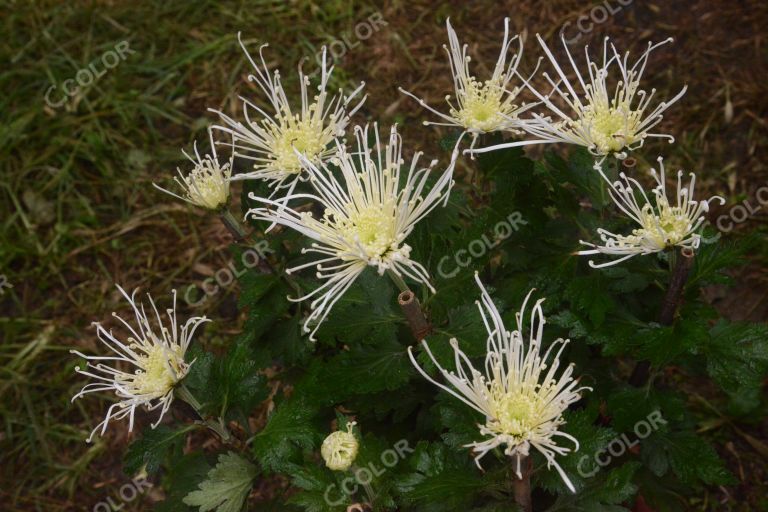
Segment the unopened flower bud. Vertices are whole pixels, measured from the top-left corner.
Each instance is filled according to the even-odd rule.
[[[353,428],[356,422],[351,422],[346,425],[347,431],[338,430],[326,437],[321,446],[321,454],[328,468],[335,471],[346,471],[353,463],[358,453],[359,443],[353,432]]]

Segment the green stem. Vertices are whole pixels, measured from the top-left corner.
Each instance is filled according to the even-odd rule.
[[[232,234],[236,241],[242,241],[246,239],[247,235],[242,225],[238,219],[233,216],[229,209],[225,208],[219,211],[219,213],[221,219],[225,226]]]
[[[399,289],[402,292],[406,292],[411,291],[407,285],[401,277],[391,270],[387,269],[387,273]]]
[[[228,209],[224,208],[218,212],[223,223],[234,237],[236,242],[243,242],[248,240],[249,236],[245,231],[241,223]],[[268,271],[284,280],[297,294],[297,296],[301,296],[301,289],[295,281],[285,272],[278,272],[263,253],[259,253],[260,259]]]
[[[223,442],[228,443],[233,439],[232,435],[224,424],[223,420],[220,417],[215,420],[211,418],[206,418],[202,413],[202,405],[194,396],[186,386],[182,384],[176,390],[178,397],[190,405],[201,419],[201,423],[216,433],[221,438]]]
[[[185,385],[181,384],[176,390],[178,397],[191,406],[199,415],[202,408],[202,404],[193,396],[189,390]]]

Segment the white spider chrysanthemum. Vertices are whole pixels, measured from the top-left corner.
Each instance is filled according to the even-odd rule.
[[[559,78],[556,83],[547,73],[542,73],[552,88],[552,92],[544,97],[526,82],[530,90],[553,114],[555,120],[537,113],[533,113],[533,119],[521,124],[522,128],[536,138],[474,150],[478,153],[511,147],[533,144],[562,142],[584,146],[598,159],[598,168],[609,154],[619,159],[627,158],[628,152],[641,147],[647,137],[667,138],[671,144],[675,140],[671,135],[650,132],[662,119],[665,111],[684,95],[687,85],[669,101],[661,101],[651,109],[651,103],[657,90],[651,89],[650,94],[640,87],[640,82],[652,50],[672,41],[672,37],[657,44],[649,43],[645,51],[635,63],[630,66],[628,51],[622,59],[612,42],[609,49],[609,38],[604,39],[602,66],[590,59],[589,46],[584,46],[588,70],[588,81],[580,72],[563,38],[563,44],[582,93],[578,93],[541,37],[537,34],[537,39],[554,67]],[[615,88],[611,96],[608,79],[614,65],[618,68],[619,76],[615,77]],[[568,113],[553,103],[550,98],[555,92],[573,113]]]
[[[509,18],[504,19],[504,37],[500,53],[492,75],[488,80],[482,82],[469,72],[469,65],[471,58],[467,53],[468,44],[461,45],[449,19],[446,22],[450,48],[443,46],[449,57],[455,88],[455,104],[451,102],[449,94],[446,98],[449,108],[449,114],[444,114],[429,106],[424,100],[400,87],[400,91],[416,100],[423,106],[446,122],[423,121],[425,125],[457,126],[473,136],[472,146],[476,141],[478,135],[501,130],[514,130],[520,123],[518,116],[535,105],[516,104],[515,101],[520,91],[520,87],[508,88],[522,56],[523,50],[522,39],[518,36],[509,39]],[[519,50],[507,64],[507,58],[511,45],[518,40]]]
[[[530,315],[529,336],[523,333],[527,303],[532,292],[524,300],[521,310],[516,314],[517,330],[507,331],[498,310],[476,274],[475,279],[481,291],[481,300],[476,303],[488,333],[485,375],[477,370],[466,355],[462,352],[456,339],[450,341],[454,351],[456,371],[448,371],[442,368],[433,355],[426,341],[422,341],[424,349],[450,387],[436,381],[421,368],[409,346],[409,355],[413,364],[423,377],[485,416],[485,424],[478,425],[480,433],[488,439],[466,445],[476,453],[475,461],[480,468],[479,460],[490,451],[505,444],[504,454],[516,458],[516,475],[522,479],[521,460],[529,455],[531,445],[540,452],[548,462],[548,467],[554,466],[571,491],[576,491],[554,456],[568,454],[572,449],[557,444],[556,437],[562,437],[574,443],[576,452],[580,446],[577,440],[559,428],[566,423],[562,415],[569,405],[579,400],[582,392],[592,388],[578,387],[578,381],[572,377],[573,364],[568,365],[557,378],[562,352],[569,340],[558,339],[541,355],[543,329],[546,322],[541,307],[542,299],[536,302]],[[550,360],[550,355],[555,351],[556,355]]]
[[[327,67],[326,48],[322,49],[321,79],[314,97],[309,92],[310,81],[299,64],[298,73],[301,90],[301,110],[292,109],[284,90],[279,71],[270,72],[263,55],[264,43],[259,50],[261,67],[251,57],[238,33],[238,40],[255,72],[249,79],[257,84],[267,97],[271,106],[270,113],[242,97],[245,123],[237,121],[219,111],[212,110],[219,115],[225,126],[217,125],[216,128],[231,134],[233,148],[237,156],[253,161],[253,171],[236,175],[233,179],[259,179],[268,181],[277,190],[284,187],[293,188],[303,173],[298,154],[302,155],[315,165],[325,162],[335,154],[333,139],[343,136],[350,118],[364,103],[366,95],[352,108],[347,108],[364,87],[364,83],[347,96],[340,90],[337,96],[330,97],[327,90],[333,67]],[[256,113],[255,119],[249,108]]]
[[[386,271],[400,278],[404,276],[431,287],[428,274],[422,265],[410,259],[411,247],[404,243],[416,224],[434,209],[442,199],[447,201],[452,181],[454,159],[429,190],[425,192],[429,174],[438,161],[432,161],[427,168],[417,169],[420,152],[415,153],[409,168],[403,169],[405,163],[401,155],[401,141],[394,125],[391,130],[388,144],[382,149],[377,127],[374,123],[375,156],[368,142],[369,128],[356,127],[357,151],[350,152],[337,140],[338,155],[333,164],[339,168],[341,181],[334,174],[334,170],[323,164],[319,166],[302,156],[301,161],[317,194],[294,194],[277,201],[257,197],[252,193],[249,197],[267,206],[250,210],[246,216],[295,229],[315,241],[305,252],[321,254],[321,259],[287,270],[292,272],[309,267],[317,267],[317,276],[325,282],[309,294],[290,300],[299,301],[315,297],[311,304],[312,311],[304,325],[305,332],[309,332],[309,324],[317,320],[317,325],[309,337],[314,341],[314,333],[336,302],[368,266],[374,266],[381,275]],[[312,199],[325,210],[321,218],[315,218],[311,212],[298,212],[285,204],[296,199]],[[401,174],[406,171],[407,175],[401,181]]]
[[[216,210],[226,205],[228,201],[230,192],[229,180],[231,175],[232,159],[223,165],[219,163],[212,134],[209,129],[209,136],[212,155],[207,154],[202,158],[197,148],[197,142],[194,143],[195,159],[183,150],[184,156],[191,161],[194,167],[185,177],[179,168],[176,169],[180,177],[174,179],[183,191],[185,196],[180,196],[153,183],[156,188],[177,198],[196,206],[211,210]]]
[[[663,159],[659,156],[660,175],[652,168],[651,173],[657,185],[652,191],[655,205],[652,204],[639,182],[621,172],[621,181],[610,183],[609,191],[613,200],[620,210],[637,223],[640,227],[633,230],[631,235],[618,235],[601,228],[597,231],[605,245],[600,246],[582,241],[580,243],[594,248],[578,252],[579,255],[605,254],[622,256],[621,258],[597,265],[590,260],[590,266],[597,268],[614,265],[640,254],[646,255],[662,251],[669,247],[676,246],[693,250],[699,248],[701,237],[697,232],[706,219],[704,214],[709,211],[709,203],[717,198],[722,205],[726,200],[718,195],[699,202],[693,199],[695,180],[695,174],[691,173],[689,185],[685,188],[682,183],[683,171],[678,171],[676,204],[671,204],[667,196]],[[639,204],[636,193],[643,199]]]
[[[176,292],[173,293],[173,306],[165,311],[171,325],[164,324],[152,298],[148,295],[150,310],[148,316],[143,304],[137,304],[135,300],[136,291],[130,296],[118,285],[119,290],[134,310],[135,326],[113,313],[128,331],[128,337],[125,343],[121,341],[99,323],[95,323],[99,340],[114,354],[107,356],[89,356],[75,350],[70,352],[88,360],[89,371],[76,367],[76,372],[89,377],[97,381],[86,385],[73,397],[73,401],[89,393],[111,391],[120,399],[110,406],[104,419],[89,435],[89,443],[98,430],[103,435],[110,421],[129,418],[129,431],[133,430],[135,410],[141,406],[150,412],[160,408],[159,416],[152,429],[159,424],[172,403],[174,386],[189,372],[190,364],[185,362],[184,357],[190,341],[198,327],[209,320],[204,317],[192,317],[179,329],[176,316]]]

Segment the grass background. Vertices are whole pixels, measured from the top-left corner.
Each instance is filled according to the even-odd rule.
[[[2,510],[92,510],[130,480],[121,472],[120,455],[131,438],[124,425],[114,425],[106,437],[88,446],[83,441],[105,410],[95,398],[70,405],[69,398],[83,385],[68,349],[97,350],[92,320],[107,320],[111,311],[122,308],[114,284],[167,296],[171,289],[185,290],[229,263],[229,236],[217,218],[176,202],[152,188],[151,182],[167,183],[177,165],[183,164],[179,148],[189,148],[214,118],[205,111],[210,107],[237,114],[237,93],[262,100],[247,81],[248,66],[234,36],[240,30],[252,49],[268,40],[270,65],[279,65],[290,89],[298,60],[345,36],[352,46],[338,62],[332,85],[349,87],[364,79],[369,98],[357,121],[400,122],[407,147],[438,156],[438,133],[419,124],[428,115],[396,90],[399,84],[438,106],[453,84],[442,47],[445,37],[443,21],[449,14],[462,40],[470,43],[476,69],[487,70],[497,56],[504,16],[510,16],[514,31],[527,33],[526,68],[540,54],[531,36],[538,31],[551,42],[564,24],[600,5],[621,6],[617,0],[589,3],[568,0],[499,2],[254,0],[250,1],[1,1],[0,8],[0,204],[0,272],[13,287],[0,289],[0,454],[0,501]],[[764,1],[686,0],[672,3],[633,1],[587,33],[578,44],[600,45],[605,34],[617,39],[620,48],[639,50],[647,40],[673,36],[677,40],[654,54],[646,78],[664,97],[689,84],[688,94],[665,116],[664,131],[677,134],[677,145],[651,144],[641,152],[651,162],[662,153],[671,166],[697,172],[706,190],[727,197],[728,206],[712,214],[713,219],[741,200],[755,201],[755,190],[768,184],[765,156],[768,137],[768,99],[766,45],[768,6]],[[748,497],[768,495],[766,470],[768,427],[763,418],[737,425],[718,413],[702,406],[702,424],[742,483],[729,489],[713,489],[691,504],[693,510],[733,510]],[[737,286],[709,290],[712,299],[728,317],[766,321],[768,313],[765,243],[749,265],[736,274]],[[134,53],[58,108],[45,103],[45,91],[71,77],[125,40]],[[216,320],[205,336],[212,343],[221,343],[241,325],[233,300],[235,291],[229,288],[193,310]],[[354,27],[376,12],[387,24],[363,42],[354,36]],[[765,208],[730,234],[765,229]],[[139,510],[161,495],[155,489],[125,508]]]

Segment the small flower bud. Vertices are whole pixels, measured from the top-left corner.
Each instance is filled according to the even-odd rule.
[[[351,422],[346,425],[347,431],[336,431],[326,437],[321,446],[321,454],[328,468],[335,471],[346,471],[353,463],[358,453],[359,443],[352,430],[356,422]]]

